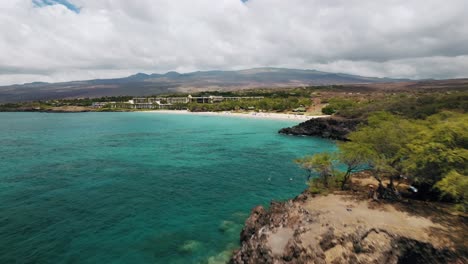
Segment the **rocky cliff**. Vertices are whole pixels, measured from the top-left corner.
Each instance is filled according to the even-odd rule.
[[[272,203],[268,211],[261,206],[254,208],[241,233],[241,247],[230,260],[231,264],[266,263],[423,263],[468,263],[465,254],[460,252],[466,252],[466,246],[463,238],[466,231],[466,226],[449,222],[434,222],[429,218],[397,209],[392,205],[380,204],[376,207],[372,202],[364,200],[359,201],[349,196],[335,194],[326,196],[312,197],[305,193],[295,199],[282,203]],[[457,238],[461,241],[462,251],[457,246]]]
[[[284,128],[278,131],[282,134],[295,135],[317,136],[325,138],[341,140],[346,140],[346,135],[352,131],[356,130],[357,125],[364,121],[360,119],[342,119],[332,117],[334,118],[316,118],[308,120],[293,127],[288,128]]]

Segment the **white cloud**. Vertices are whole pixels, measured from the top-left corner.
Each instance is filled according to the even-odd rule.
[[[0,84],[18,83],[34,81],[63,81],[81,79],[119,77],[137,72],[163,72],[171,70],[185,71],[215,69],[236,69],[263,66],[279,66],[297,68],[308,68],[364,75],[415,78],[440,78],[467,77],[468,55],[468,0],[410,0],[250,0],[244,4],[239,0],[69,0],[81,10],[78,14],[60,4],[38,7],[29,0],[4,0],[0,7]]]

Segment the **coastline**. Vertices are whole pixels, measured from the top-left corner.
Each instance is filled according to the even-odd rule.
[[[154,110],[150,111],[139,111],[137,112],[148,113],[175,114],[189,115],[210,116],[215,116],[238,117],[246,118],[263,119],[286,120],[297,121],[306,121],[312,119],[329,117],[329,115],[319,115],[313,116],[292,114],[272,113],[260,113],[252,112],[242,113],[225,111],[221,112],[192,112],[184,110]]]
[[[466,263],[466,247],[463,242],[466,235],[461,218],[446,214],[442,208],[431,206],[424,202],[415,201],[402,205],[372,201],[365,196],[365,192],[361,189],[360,193],[354,193],[338,191],[325,195],[314,195],[306,190],[294,198],[283,202],[272,201],[268,209],[260,205],[253,208],[245,223],[240,235],[241,246],[231,256],[228,264],[279,263],[402,263]],[[354,183],[364,188],[367,184],[358,180]],[[444,215],[444,221],[433,220]]]

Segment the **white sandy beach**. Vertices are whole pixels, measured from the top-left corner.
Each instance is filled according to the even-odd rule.
[[[176,114],[200,115],[203,116],[223,116],[240,117],[260,119],[264,119],[287,120],[291,120],[304,121],[315,118],[319,118],[330,117],[327,115],[319,115],[315,116],[303,115],[292,114],[272,113],[256,113],[258,112],[239,113],[226,111],[220,112],[192,112],[184,110],[154,110],[150,111],[142,111],[140,112],[151,113]]]

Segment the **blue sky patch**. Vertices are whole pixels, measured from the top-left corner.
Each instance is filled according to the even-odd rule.
[[[32,0],[33,4],[38,7],[41,7],[45,6],[58,4],[62,5],[66,7],[70,10],[76,13],[78,13],[80,12],[80,8],[71,3],[67,0]]]

